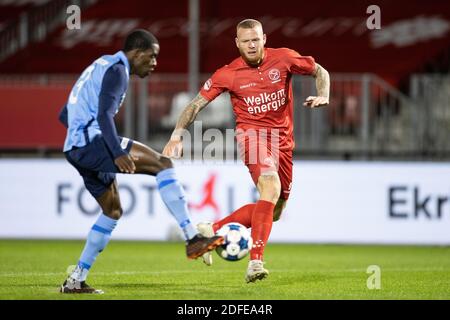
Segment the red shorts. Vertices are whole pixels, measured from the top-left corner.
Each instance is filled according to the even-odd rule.
[[[281,183],[281,189],[280,198],[287,200],[289,197],[292,184],[292,173],[293,169],[292,150],[288,150],[284,151],[276,149],[270,148],[266,142],[259,141],[256,143],[251,143],[246,139],[245,146],[241,143],[239,144],[240,155],[248,169],[256,186],[260,175],[266,172],[277,172]]]

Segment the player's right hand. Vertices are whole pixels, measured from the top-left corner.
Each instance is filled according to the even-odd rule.
[[[171,139],[166,145],[163,150],[162,154],[170,158],[179,158],[181,157],[183,152],[183,148],[181,139]]]
[[[121,172],[126,173],[131,173],[131,174],[135,173],[136,167],[132,158],[129,154],[125,154],[116,158],[114,161],[116,166],[118,167]]]

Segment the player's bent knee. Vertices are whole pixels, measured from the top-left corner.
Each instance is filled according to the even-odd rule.
[[[164,169],[174,168],[173,167],[173,163],[171,159],[165,156],[161,156],[161,162]]]
[[[120,206],[115,208],[114,208],[109,211],[111,212],[105,213],[105,214],[112,219],[119,220],[123,214],[123,210]]]
[[[260,192],[261,198],[268,200],[272,202],[276,203],[280,196],[281,192],[281,184],[277,172],[270,172],[260,176],[258,182],[258,188]]]
[[[159,171],[165,170],[168,169],[173,168],[173,163],[171,159],[165,156],[161,156],[159,160]]]

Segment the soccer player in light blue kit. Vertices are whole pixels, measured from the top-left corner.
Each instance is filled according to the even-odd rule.
[[[87,275],[99,253],[104,250],[118,221],[122,214],[122,210],[115,175],[119,173],[138,173],[156,176],[159,191],[164,202],[182,229],[186,239],[186,253],[188,258],[194,259],[215,248],[223,242],[223,238],[216,236],[209,238],[200,235],[191,223],[183,188],[177,179],[171,160],[139,142],[118,136],[113,119],[125,97],[130,75],[134,74],[144,79],[155,69],[160,48],[157,39],[146,30],[136,30],[127,36],[123,50],[111,55],[102,56],[85,69],[72,89],[67,103],[60,113],[60,120],[67,128],[67,134],[64,146],[64,153],[67,159],[79,172],[87,189],[98,202],[103,212],[89,231],[84,249],[74,270],[65,281],[59,290],[63,293],[103,293],[103,291],[92,288],[86,282]]]

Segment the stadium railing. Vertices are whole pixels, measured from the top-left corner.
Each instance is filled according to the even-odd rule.
[[[410,94],[406,95],[375,75],[332,73],[330,106],[312,110],[301,105],[307,96],[316,94],[314,79],[305,77],[294,77],[294,131],[296,142],[295,153],[303,158],[348,159],[450,159],[449,124],[450,81],[448,76],[416,75],[411,78]],[[16,151],[23,152],[36,150],[52,152],[59,152],[64,136],[64,130],[57,122],[57,113],[66,100],[72,86],[76,79],[75,75],[42,75],[38,76],[0,76],[0,91],[4,97],[11,97],[1,102],[0,117],[5,122],[0,128],[0,135],[5,137],[0,143],[0,152]],[[120,134],[145,142],[157,150],[162,150],[179,114],[191,97],[186,93],[188,89],[187,75],[181,74],[155,74],[143,80],[132,79],[123,107],[119,113],[116,121]],[[221,131],[235,126],[230,101],[225,97],[205,109],[199,116],[203,129],[218,127]],[[31,131],[30,127],[21,123],[21,119],[31,116],[43,126],[37,133]],[[21,133],[11,137],[11,130]],[[201,82],[205,81],[209,75],[202,75]],[[35,140],[26,141],[31,135]],[[206,141],[200,148],[208,146]],[[43,99],[38,98],[37,91]],[[14,117],[9,116],[14,112]]]
[[[294,92],[296,96],[295,121],[297,125],[295,131],[296,140],[298,141],[296,151],[314,154],[343,154],[349,157],[357,157],[365,159],[375,156],[388,155],[400,155],[413,154],[416,150],[411,134],[413,128],[409,110],[414,108],[414,102],[407,96],[374,74],[331,74],[332,79],[330,103],[328,108],[311,110],[302,106],[303,101],[310,95],[316,95],[314,80],[309,78],[301,77],[294,78]]]
[[[450,141],[449,137],[450,129],[450,76],[434,74],[416,74],[411,77],[410,84],[410,90],[412,99],[416,102],[416,108],[413,113],[414,131],[414,140],[418,150],[424,154],[440,152],[438,150],[450,150]]]

